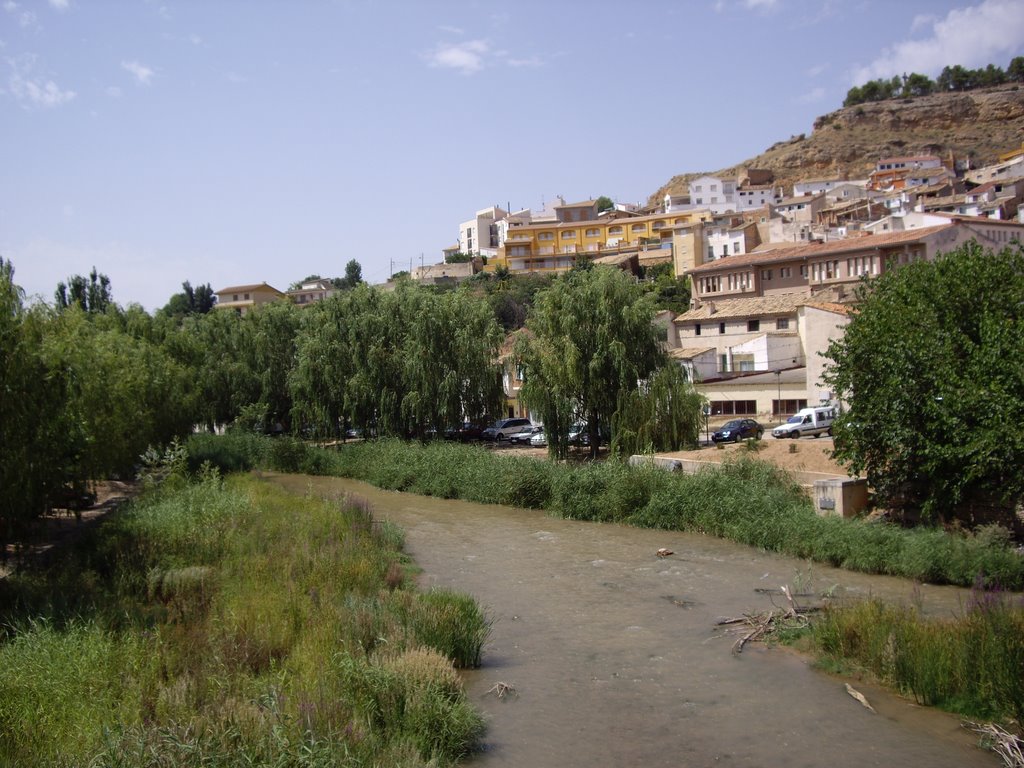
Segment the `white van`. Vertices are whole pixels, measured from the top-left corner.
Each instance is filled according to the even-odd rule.
[[[802,409],[797,413],[789,418],[785,423],[773,428],[772,435],[776,438],[797,438],[807,435],[818,437],[823,434],[832,435],[832,425],[836,415],[834,407],[828,406],[826,407],[811,407]]]

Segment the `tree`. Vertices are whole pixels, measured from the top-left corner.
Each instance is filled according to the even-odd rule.
[[[598,213],[614,209],[615,205],[611,198],[607,196],[601,196],[596,199]]]
[[[620,400],[613,422],[612,454],[626,456],[638,453],[674,451],[698,444],[702,415],[702,409],[706,399],[698,393],[682,367],[670,361],[660,368],[640,389],[627,391]]]
[[[467,263],[473,260],[473,254],[469,253],[456,252],[447,254],[445,258],[445,263],[451,264],[460,263]]]
[[[912,73],[908,76],[905,76],[902,91],[903,97],[917,97],[931,94],[935,89],[935,84],[928,76],[917,73]]]
[[[586,421],[592,456],[596,456],[600,435],[611,427],[613,416],[623,396],[633,390],[665,361],[653,323],[654,307],[651,298],[629,275],[615,268],[595,267],[590,269],[573,270],[555,280],[551,287],[540,293],[526,327],[531,332],[520,336],[515,353],[523,365],[524,379],[521,396],[528,406],[541,414],[549,440],[549,452],[563,458],[568,450],[567,435],[574,421]]]
[[[931,263],[920,262],[900,267],[859,288],[859,305],[842,339],[830,345],[825,382],[850,405],[835,427],[835,456],[856,472],[864,472],[881,502],[894,508],[921,509],[924,515],[946,519],[964,504],[993,499],[1009,503],[1024,494],[1024,438],[1020,405],[1024,400],[1024,249],[1017,243],[997,253],[986,252],[973,241]]]
[[[40,352],[52,309],[38,306],[25,311],[21,289],[13,283],[14,269],[11,263],[0,259],[0,405],[0,548],[18,534],[28,522],[45,511],[49,502],[64,484],[68,448],[74,425],[65,422],[64,391],[66,380],[61,371],[49,372]]]
[[[1011,60],[1007,68],[1006,74],[1009,81],[1016,82],[1024,82],[1024,56],[1017,56]]]
[[[55,298],[58,308],[65,309],[73,305],[78,306],[83,310],[92,313],[104,313],[112,303],[109,277],[104,274],[98,274],[94,266],[87,279],[80,275],[75,275],[69,278],[67,284],[60,282],[55,293]]]
[[[205,314],[213,309],[215,302],[215,295],[209,283],[193,288],[188,280],[182,283],[182,291],[171,296],[167,304],[159,312],[171,317],[181,318],[188,315],[197,314]]]
[[[444,429],[497,412],[501,396],[500,374],[496,363],[501,334],[486,304],[465,290],[437,293],[410,283],[401,283],[395,291],[383,292],[365,285],[312,307],[298,335],[296,365],[290,378],[295,425],[321,437],[336,434],[343,422],[383,435],[424,437],[430,429],[442,434]]]
[[[353,259],[346,263],[344,282],[346,287],[353,288],[362,282],[362,273],[361,266],[357,260]]]

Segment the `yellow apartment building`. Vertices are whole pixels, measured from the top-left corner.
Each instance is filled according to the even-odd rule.
[[[643,215],[635,215],[616,211],[597,216],[593,200],[588,202],[556,207],[557,220],[518,225],[510,228],[504,244],[499,249],[496,264],[504,265],[510,272],[558,272],[568,270],[580,260],[592,260],[606,256],[637,253],[641,265],[672,261],[673,231],[696,222],[711,220],[710,211],[701,210]],[[580,218],[591,214],[594,218]]]

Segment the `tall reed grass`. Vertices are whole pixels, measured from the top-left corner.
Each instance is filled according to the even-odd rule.
[[[959,617],[941,620],[922,617],[915,608],[893,606],[874,599],[828,609],[810,628],[811,645],[831,666],[846,667],[851,663],[871,672],[876,678],[910,696],[921,704],[937,706],[966,716],[1024,723],[1024,603],[997,591],[978,591]]]
[[[299,498],[242,475],[223,482],[208,472],[202,483],[160,488],[116,515],[50,573],[21,572],[6,580],[0,604],[9,625],[0,647],[0,765],[220,766],[231,765],[447,766],[475,747],[483,722],[466,700],[456,668],[479,665],[490,624],[486,615],[470,598],[450,592],[416,593],[407,576],[412,566],[400,549],[401,533],[374,520],[368,506],[355,500]],[[65,600],[50,604],[39,597],[45,584],[70,590]]]
[[[970,586],[976,582],[1017,590],[1024,589],[1024,558],[1000,540],[928,528],[906,529],[890,524],[817,517],[807,496],[784,471],[754,458],[754,454],[693,475],[673,474],[648,466],[633,467],[617,461],[571,465],[504,455],[477,447],[443,442],[425,444],[385,440],[349,444],[331,451],[293,442],[288,450],[294,454],[287,467],[274,466],[268,449],[256,449],[248,442],[217,444],[217,438],[204,438],[195,460],[220,458],[226,468],[259,454],[262,467],[350,477],[388,489],[441,497],[542,509],[562,517],[704,533],[765,549],[861,572],[889,574],[927,582]]]

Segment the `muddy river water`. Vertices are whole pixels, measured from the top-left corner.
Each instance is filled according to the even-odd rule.
[[[450,587],[471,594],[490,611],[494,624],[481,669],[466,674],[467,692],[488,720],[485,749],[465,764],[476,767],[568,768],[572,766],[851,766],[997,766],[1000,761],[975,746],[976,740],[953,716],[916,706],[865,683],[853,681],[876,710],[874,714],[847,694],[842,680],[813,669],[807,660],[792,652],[749,644],[740,656],[730,652],[736,637],[716,627],[717,619],[782,606],[781,598],[767,593],[781,585],[853,596],[873,594],[897,601],[921,601],[926,610],[939,614],[959,611],[967,595],[960,589],[915,586],[904,580],[854,574],[702,536],[555,519],[542,512],[393,493],[348,480],[269,475],[292,490],[317,494],[355,493],[371,501],[377,517],[395,522],[406,531],[406,549],[422,569],[421,585]],[[500,682],[515,690],[501,699],[489,691]],[[661,547],[674,552],[665,558],[656,554]]]

